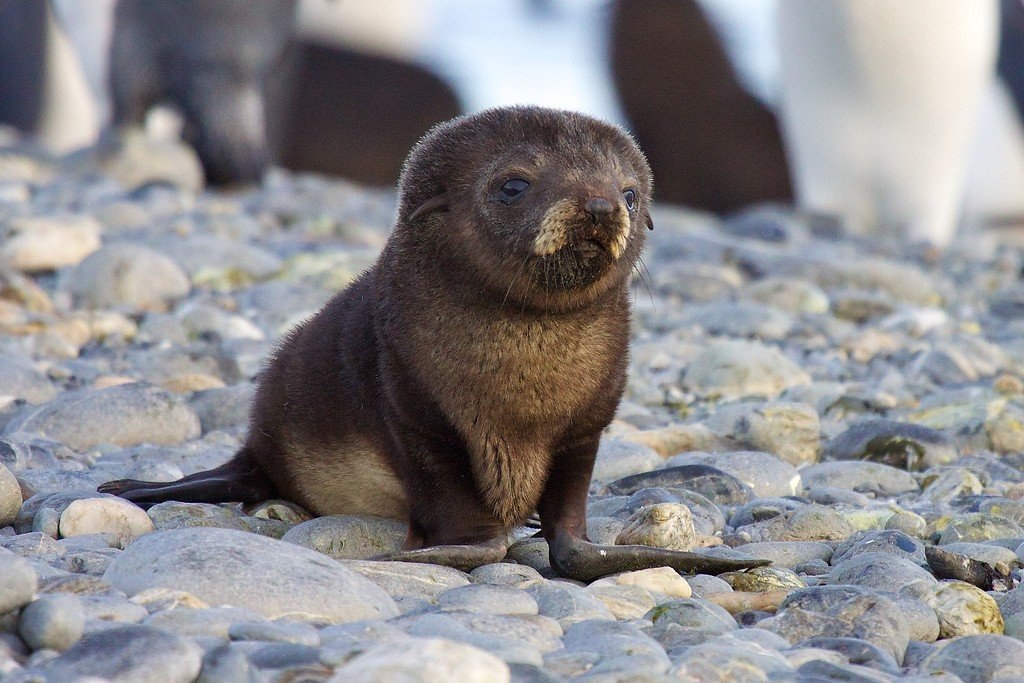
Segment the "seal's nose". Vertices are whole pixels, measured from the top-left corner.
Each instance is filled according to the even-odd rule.
[[[610,201],[603,197],[593,197],[588,200],[584,206],[584,210],[591,216],[593,222],[596,223],[608,216],[614,211],[614,207]]]

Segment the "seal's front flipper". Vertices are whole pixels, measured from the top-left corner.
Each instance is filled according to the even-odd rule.
[[[714,574],[769,565],[771,561],[758,559],[733,559],[713,557],[708,555],[637,545],[598,545],[564,533],[556,533],[549,543],[551,565],[560,575],[581,581],[588,582],[610,574],[666,566],[681,572]]]
[[[499,562],[505,557],[508,547],[507,541],[503,538],[496,538],[482,543],[467,545],[440,545],[411,550],[401,550],[373,557],[369,559],[380,561],[398,561],[427,563],[447,566],[464,571],[468,571],[483,565]]]
[[[217,468],[197,473],[172,482],[154,482],[126,479],[107,482],[97,487],[98,492],[116,495],[145,508],[167,501],[216,503],[229,502],[257,503],[274,497],[274,486],[254,464],[243,449],[229,462]]]

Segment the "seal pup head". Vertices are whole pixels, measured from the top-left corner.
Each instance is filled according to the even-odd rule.
[[[449,279],[462,279],[493,299],[544,310],[564,310],[582,307],[627,281],[644,245],[646,229],[652,227],[649,210],[652,187],[651,170],[642,152],[626,132],[613,125],[578,113],[534,107],[496,108],[440,124],[420,141],[407,158],[400,182],[400,202],[397,232],[406,243],[443,246]]]

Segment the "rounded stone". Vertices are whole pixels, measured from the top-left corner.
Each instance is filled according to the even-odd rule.
[[[589,588],[597,588],[609,586],[632,586],[645,589],[651,592],[677,598],[688,598],[692,596],[692,591],[688,582],[674,570],[668,567],[657,567],[649,569],[627,572],[603,578],[590,584]]]
[[[80,681],[87,677],[115,681],[160,681],[164,683],[192,683],[199,674],[202,654],[200,647],[188,639],[152,627],[129,625],[96,631],[85,635],[73,646],[59,655],[27,668],[26,674],[38,674],[48,681]]]
[[[101,247],[101,226],[92,216],[58,215],[14,218],[8,223],[0,248],[0,259],[16,270],[28,272],[50,271],[76,264]]]
[[[696,543],[693,516],[690,510],[684,505],[676,503],[659,503],[642,507],[633,513],[614,541],[618,545],[642,545],[674,550],[687,551],[695,547]]]
[[[82,452],[101,444],[128,446],[146,443],[157,444],[175,444],[197,438],[200,434],[200,420],[182,399],[160,388],[142,383],[131,383],[100,390],[84,389],[67,392],[52,401],[15,416],[4,428],[4,433],[29,432],[61,442],[76,451]]]
[[[391,681],[406,680],[424,683],[449,683],[453,681],[468,683],[509,683],[511,676],[508,665],[497,657],[475,647],[442,639],[410,637],[394,642],[381,643],[371,647],[336,669],[331,681]]]
[[[755,497],[765,497],[794,495],[802,489],[801,476],[792,465],[783,461],[773,454],[760,451],[732,451],[734,452],[711,453],[695,452],[678,455],[668,461],[669,466],[697,464],[711,466],[733,476],[752,490]]]
[[[101,534],[111,547],[124,548],[135,539],[154,530],[153,522],[143,509],[125,500],[113,497],[76,499],[60,513],[59,530],[60,536],[66,538],[85,535]]]
[[[285,533],[281,540],[315,550],[335,559],[365,559],[400,549],[406,536],[407,526],[404,522],[380,517],[351,515],[334,515],[314,519],[294,526]]]
[[[130,595],[152,588],[161,587],[182,590],[212,604],[229,605],[251,609],[270,618],[288,617],[319,620],[333,623],[396,616],[398,610],[391,598],[377,586],[335,561],[317,552],[258,535],[226,529],[190,528],[151,533],[139,538],[113,560],[103,577],[106,582]]]
[[[887,591],[897,592],[914,584],[918,583],[928,586],[938,583],[932,574],[918,565],[902,557],[889,553],[866,552],[836,564],[829,573],[827,581],[832,585],[849,584]]]
[[[79,598],[73,595],[60,593],[42,596],[25,607],[21,612],[18,624],[18,633],[33,650],[48,649],[59,651],[66,650],[76,643],[82,636],[85,623],[85,613]]]
[[[0,528],[12,525],[17,517],[23,503],[21,489],[16,477],[5,464],[0,464]]]
[[[921,673],[944,672],[953,673],[965,681],[985,681],[1008,680],[1024,677],[1024,642],[1001,635],[988,634],[957,638],[926,656],[919,667]]]
[[[58,393],[57,389],[43,373],[36,369],[29,356],[12,352],[0,352],[0,398],[8,397],[15,399],[22,399],[33,404],[39,404],[53,399]]]
[[[734,618],[723,608],[718,605],[708,601],[696,598],[688,598],[669,601],[654,608],[645,617],[653,622],[655,637],[663,633],[672,625],[720,633],[725,633],[739,628]]]
[[[918,492],[920,487],[913,475],[905,471],[879,463],[860,461],[834,461],[812,464],[799,471],[804,485],[809,488],[828,487],[863,492],[868,492],[886,496],[894,496],[906,493]]]
[[[91,254],[68,273],[65,285],[79,308],[125,308],[129,310],[154,311],[166,311],[170,303],[187,295],[192,287],[188,276],[173,260],[161,253],[144,246],[126,243],[118,243],[108,245]]]
[[[988,594],[975,586],[959,581],[948,581],[928,588],[919,598],[935,610],[940,626],[939,638],[954,638],[960,636],[1003,633],[1004,627],[1004,620],[996,601]]]
[[[943,545],[960,542],[981,542],[994,539],[1009,538],[1021,538],[1024,534],[1024,528],[1010,520],[997,515],[986,513],[968,513],[951,520],[942,533],[938,544]]]
[[[810,376],[776,348],[756,342],[733,340],[722,340],[708,345],[688,366],[683,377],[683,384],[702,394],[732,398],[747,396],[774,397],[790,387],[811,383]]]
[[[718,435],[744,448],[771,453],[783,461],[796,467],[817,461],[820,448],[820,423],[817,411],[808,404],[779,401],[749,402],[720,406],[705,424]]]
[[[476,583],[449,589],[437,596],[437,605],[444,610],[476,612],[500,615],[536,615],[539,611],[537,601],[527,593],[517,589],[482,583]]]
[[[940,431],[916,424],[880,419],[870,419],[854,423],[843,432],[829,440],[823,449],[823,458],[830,460],[861,460],[877,462],[910,471],[920,471],[932,466],[948,464],[957,458],[959,454],[951,439]]]
[[[0,548],[0,615],[4,615],[19,609],[30,602],[38,587],[38,576],[30,561],[4,548]]]

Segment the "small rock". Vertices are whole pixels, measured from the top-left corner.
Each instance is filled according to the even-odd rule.
[[[720,453],[704,453],[700,452],[686,453],[676,456],[668,461],[669,466],[696,464],[709,465],[735,477],[752,490],[754,496],[759,497],[794,495],[802,488],[801,476],[791,464],[784,462],[771,453],[755,451],[737,451]]]
[[[293,527],[284,534],[282,540],[315,550],[335,559],[365,559],[400,549],[405,538],[407,524],[396,520],[370,516],[346,515],[336,515],[316,518]]]
[[[37,589],[39,577],[29,561],[4,548],[0,548],[0,615],[7,614],[19,609],[30,602]]]
[[[438,606],[445,610],[454,610],[501,615],[537,615],[539,610],[536,600],[528,594],[518,589],[481,583],[452,588],[438,595],[437,600]]]
[[[919,668],[922,673],[947,672],[957,675],[964,681],[984,681],[1007,680],[1024,677],[1024,642],[1001,635],[986,635],[968,636],[949,641],[945,646],[932,652],[924,658]]]
[[[959,542],[980,542],[995,539],[1024,537],[1024,528],[1017,524],[1003,517],[987,513],[968,513],[951,520],[943,531],[939,541],[941,545]]]
[[[417,597],[432,600],[448,589],[470,584],[468,576],[459,570],[444,566],[409,562],[391,561],[346,560],[342,562],[343,566],[361,575],[381,588],[394,598]]]
[[[993,598],[977,587],[960,581],[949,581],[930,586],[923,590],[920,598],[936,611],[940,627],[939,638],[951,638],[989,633],[1002,634],[1004,626],[1004,621],[998,606]]]
[[[654,608],[645,617],[654,623],[653,637],[659,638],[669,630],[670,626],[701,630],[716,633],[726,633],[738,628],[736,621],[725,609],[711,602],[696,597],[669,601]]]
[[[58,441],[79,452],[101,444],[128,446],[144,443],[175,444],[198,437],[200,433],[199,420],[193,411],[179,398],[159,388],[140,383],[133,383],[100,390],[85,389],[67,392],[50,402],[18,415],[4,426],[4,433],[30,432]]]
[[[17,479],[5,464],[0,464],[0,528],[12,525],[17,517],[22,505],[22,493]]]
[[[64,538],[92,534],[102,534],[112,548],[124,548],[135,539],[154,530],[153,523],[144,510],[126,500],[114,497],[78,499],[66,507],[60,516],[59,529],[60,535]]]
[[[682,551],[690,550],[696,546],[697,542],[692,513],[685,505],[673,503],[661,503],[642,507],[633,514],[615,540],[617,545],[643,545]]]
[[[159,681],[169,683],[191,683],[199,674],[201,663],[201,649],[188,639],[150,627],[131,625],[102,630],[85,635],[74,645],[60,655],[27,668],[26,673],[38,675],[49,681],[84,680],[86,676],[117,681]]]
[[[89,216],[52,215],[16,218],[10,221],[0,247],[0,261],[4,261],[16,270],[28,272],[51,271],[63,267],[77,264],[90,254],[100,248],[101,242],[100,237],[101,227],[95,219]]]
[[[705,424],[720,437],[730,439],[740,447],[772,453],[785,462],[796,467],[816,462],[820,448],[820,425],[817,411],[806,404],[776,401],[761,403],[744,403],[720,406]]]
[[[596,588],[610,586],[634,586],[653,592],[676,598],[689,598],[692,594],[691,588],[687,581],[674,570],[667,567],[660,567],[628,572],[600,579],[590,584],[590,588]]]
[[[54,398],[58,393],[56,388],[45,375],[36,369],[28,356],[17,353],[5,352],[0,352],[0,397],[10,397],[16,399],[23,399],[29,403],[36,404],[44,403]]]
[[[130,595],[155,587],[183,590],[214,604],[225,604],[251,609],[270,618],[287,617],[313,618],[333,623],[371,618],[387,618],[399,613],[393,601],[375,585],[333,560],[314,551],[253,534],[225,529],[191,528],[152,533],[142,536],[116,557],[103,576],[108,583]]]
[[[564,631],[576,623],[592,619],[607,620],[614,621],[614,616],[602,602],[588,590],[567,582],[557,582],[545,581],[530,585],[526,590],[536,599],[539,609],[539,614],[556,620]]]
[[[598,482],[614,480],[633,474],[650,471],[661,466],[664,461],[662,456],[656,451],[641,444],[622,439],[604,438],[600,443],[592,476],[593,481]]]
[[[340,681],[373,681],[414,680],[423,683],[448,683],[455,681],[470,683],[507,683],[511,679],[508,665],[493,655],[468,645],[434,638],[407,638],[397,642],[383,643],[373,646],[335,670],[335,678]]]
[[[44,595],[27,606],[21,612],[18,624],[18,633],[33,650],[39,650],[45,648],[58,651],[66,650],[76,643],[82,636],[85,623],[85,615],[82,605],[76,596],[65,594]]]
[[[944,465],[956,459],[959,455],[955,446],[947,436],[941,432],[916,424],[877,419],[858,421],[828,442],[824,448],[823,457],[830,460],[864,460],[877,462],[910,471],[918,471],[937,465]]]
[[[926,570],[906,559],[890,553],[866,552],[836,564],[829,573],[828,583],[832,585],[850,584],[872,588],[879,590],[897,592],[914,584],[922,584],[928,586],[937,583],[935,578]]]
[[[799,472],[805,487],[830,487],[868,493],[892,496],[910,492],[918,492],[920,488],[915,478],[909,473],[880,463],[852,462],[825,462],[807,466]]]
[[[854,529],[834,510],[829,507],[811,504],[807,505],[767,520],[738,528],[736,534],[741,534],[755,542],[842,540],[854,533]]]
[[[163,254],[143,246],[126,243],[116,243],[104,247],[89,256],[68,273],[65,285],[79,308],[125,308],[129,310],[154,311],[166,311],[170,303],[187,295],[192,287],[187,276],[176,263]]]
[[[729,398],[737,398],[745,396],[758,396],[773,397],[790,387],[807,384],[811,381],[809,375],[775,348],[755,342],[728,340],[713,342],[691,362],[683,376],[683,383],[697,392]]]

